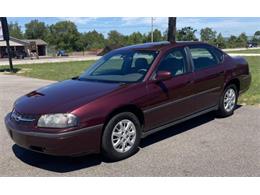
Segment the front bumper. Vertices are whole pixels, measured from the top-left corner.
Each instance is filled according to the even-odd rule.
[[[29,131],[20,130],[19,126],[13,122],[10,118],[10,113],[5,118],[5,122],[6,128],[10,136],[15,143],[20,146],[27,149],[38,152],[58,156],[78,156],[93,153],[100,153],[100,142],[102,131],[103,124],[96,125],[91,127],[84,128],[61,133],[48,133],[38,132],[27,130]]]

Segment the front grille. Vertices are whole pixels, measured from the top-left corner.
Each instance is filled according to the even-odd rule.
[[[14,109],[11,114],[11,119],[16,122],[19,123],[32,123],[36,120],[36,116],[23,114],[18,112]]]

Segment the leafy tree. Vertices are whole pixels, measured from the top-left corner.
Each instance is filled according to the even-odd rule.
[[[251,41],[251,43],[258,45],[260,44],[260,38],[257,38],[260,36],[256,36],[254,35]]]
[[[245,33],[241,33],[238,37],[236,43],[236,47],[247,47],[248,39]]]
[[[219,33],[216,39],[216,42],[215,43],[217,47],[222,48],[220,49],[226,48],[226,42],[224,38],[221,33]]]
[[[50,31],[49,42],[50,44],[55,46],[56,49],[62,49],[68,51],[78,51],[82,50],[83,45],[80,38],[80,34],[78,31],[76,26],[73,22],[69,21],[60,21],[62,22],[58,22],[55,24],[50,26]]]
[[[37,20],[32,20],[32,21],[26,24],[25,25],[25,37],[28,39],[38,39],[47,40],[48,32],[48,28],[45,24],[44,22],[40,22]]]
[[[126,42],[124,41],[126,41],[124,35],[123,35],[115,30],[113,30],[109,32],[108,35],[107,41],[108,45],[125,45]]]
[[[229,48],[233,48],[246,47],[247,45],[248,40],[246,34],[244,33],[242,33],[237,37],[233,35],[228,39],[228,46]]]
[[[21,26],[19,26],[17,22],[13,23],[11,23],[13,22],[9,23],[8,28],[9,28],[9,32],[10,36],[16,38],[20,39],[24,38],[23,31],[22,33]]]
[[[201,29],[200,33],[201,39],[201,41],[206,42],[210,44],[215,44],[216,40],[216,36],[217,32],[212,29],[208,27]]]
[[[231,35],[227,42],[227,47],[230,48],[235,48],[237,44],[237,37],[233,35]]]
[[[105,44],[105,39],[103,35],[104,34],[99,33],[95,30],[88,32],[81,35],[82,36],[81,39],[84,49],[99,49],[104,48]]]
[[[153,31],[153,41],[156,42],[163,41],[164,39],[164,38],[160,30],[156,29]],[[151,31],[145,39],[145,42],[151,42]]]
[[[193,27],[185,27],[177,31],[177,40],[182,41],[193,41],[197,40],[196,35],[195,37],[195,32],[198,30],[191,28]]]
[[[144,40],[144,36],[139,32],[134,32],[128,36],[128,39],[127,44],[130,45],[143,43]]]
[[[260,31],[257,31],[253,34],[256,36],[260,36]]]

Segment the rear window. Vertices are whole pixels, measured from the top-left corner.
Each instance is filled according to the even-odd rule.
[[[217,58],[218,62],[221,63],[223,61],[224,57],[224,53],[218,49],[217,49],[213,47],[211,47],[211,50]]]

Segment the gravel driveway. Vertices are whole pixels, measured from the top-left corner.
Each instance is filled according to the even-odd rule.
[[[140,149],[137,154],[130,158],[119,162],[113,163],[104,162],[99,155],[94,155],[78,158],[53,157],[24,150],[13,143],[6,131],[3,122],[4,116],[12,109],[12,105],[15,99],[21,95],[41,86],[51,83],[47,81],[16,76],[11,76],[0,74],[0,176],[260,176],[260,108],[252,106],[241,106],[236,110],[234,115],[228,118],[220,119],[214,117],[214,113],[210,113],[193,119],[150,136],[142,141]]]

